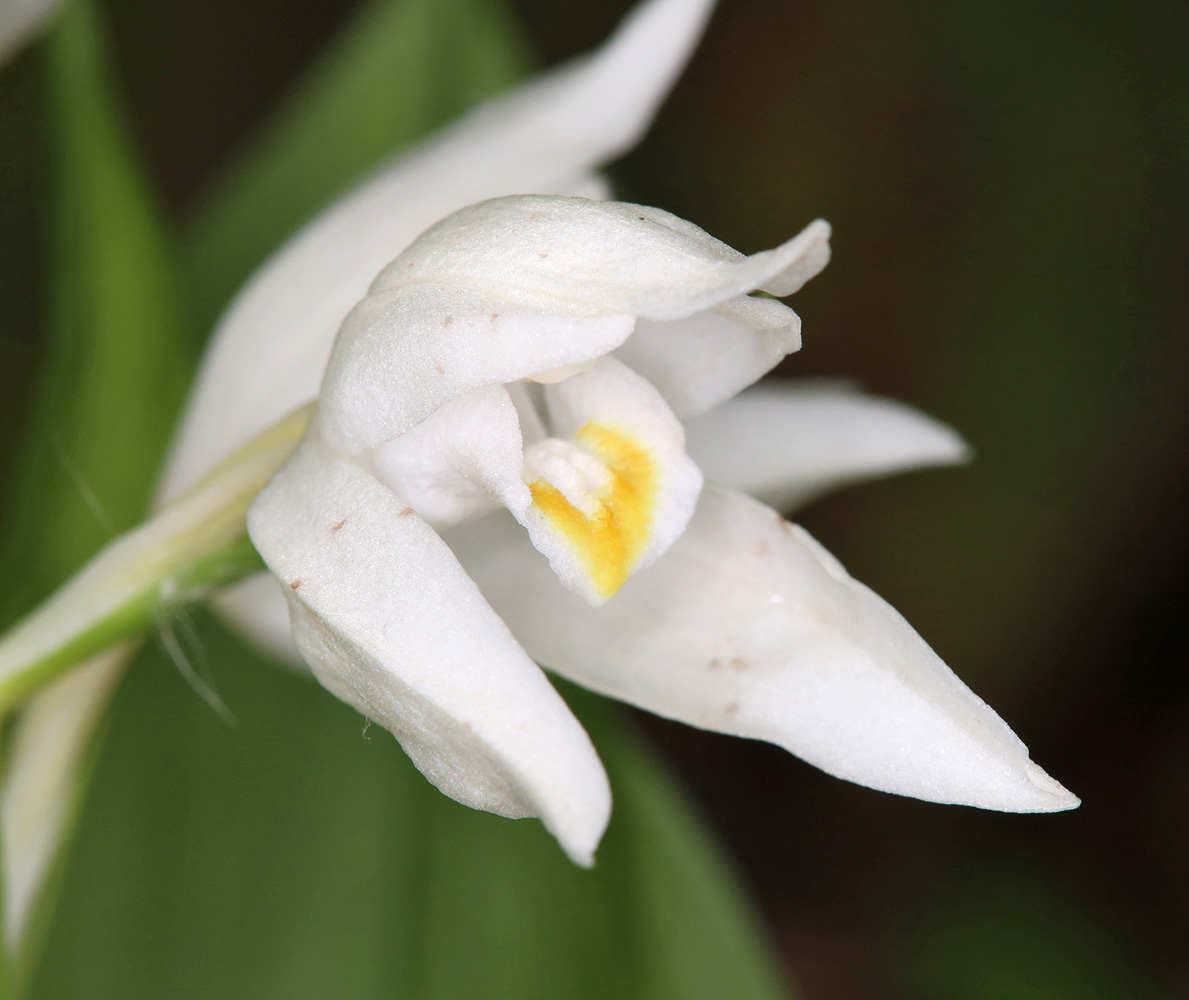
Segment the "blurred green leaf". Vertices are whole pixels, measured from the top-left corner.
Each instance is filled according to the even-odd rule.
[[[172,252],[126,140],[114,102],[95,11],[86,0],[78,0],[65,8],[44,46],[51,197],[49,332],[47,354],[11,484],[0,544],[0,622],[7,624],[42,598],[114,534],[140,520],[191,369]]]
[[[1005,857],[964,867],[930,899],[930,909],[901,952],[908,958],[907,979],[912,995],[930,1000],[1153,1000],[1161,994],[1158,985],[1143,971],[1153,966],[1131,950],[1119,918],[1106,907],[1088,905],[1085,886],[1072,887],[1052,868],[1030,870],[1017,859]]]
[[[512,821],[467,809],[446,799],[417,773],[392,738],[306,679],[263,663],[205,619],[198,631],[214,684],[238,722],[229,727],[202,703],[157,653],[142,657],[119,694],[35,996],[131,1000],[191,997],[280,998],[467,998],[531,1000],[602,998],[664,1000],[756,1000],[783,996],[735,888],[696,822],[609,705],[587,694],[575,701],[606,762],[616,794],[616,812],[593,871],[573,867],[536,820]]]
[[[41,50],[46,110],[49,274],[46,351],[10,484],[0,541],[0,625],[6,625],[44,597],[114,534],[135,524],[142,516],[191,368],[173,249],[130,149],[114,99],[102,30],[89,0],[77,0],[63,9]],[[40,930],[53,911],[52,886],[40,901],[23,944],[19,975],[41,944]],[[47,882],[57,882],[56,865]]]
[[[771,998],[784,995],[732,879],[669,783],[629,735],[617,710],[590,695],[574,695],[608,765],[617,798],[615,817],[593,873],[572,866],[538,822],[513,822],[459,807],[427,784],[383,730],[366,731],[359,716],[308,681],[261,662],[208,622],[192,645],[239,724],[228,727],[182,682],[160,651],[146,651],[118,696],[33,996],[40,997],[286,997],[497,997]],[[492,0],[388,0],[365,10],[225,181],[190,234],[187,273],[195,313],[207,325],[254,266],[333,194],[402,145],[515,78],[524,63],[502,8]]]

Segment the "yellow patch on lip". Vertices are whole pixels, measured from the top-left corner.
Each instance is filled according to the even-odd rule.
[[[534,505],[569,542],[576,552],[595,591],[605,600],[614,595],[626,581],[648,544],[652,531],[659,481],[657,466],[648,450],[621,430],[591,421],[574,434],[575,442],[600,459],[609,473],[609,482],[595,494],[599,509],[589,516],[569,502],[561,492],[545,480],[539,479],[529,484]]]

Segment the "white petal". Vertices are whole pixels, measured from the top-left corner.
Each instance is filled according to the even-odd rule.
[[[746,256],[688,222],[657,208],[621,202],[594,202],[581,198],[523,195],[492,199],[460,210],[426,231],[378,276],[371,289],[372,295],[419,282],[452,282],[505,294],[524,306],[568,313],[577,303],[601,310],[631,313],[651,320],[677,320],[713,308],[770,283],[790,285],[785,276],[796,273],[798,281],[820,270],[828,257],[829,226],[820,219],[780,247]]]
[[[840,565],[803,531],[749,498],[707,485],[691,525],[664,558],[634,578],[604,607],[592,608],[560,587],[541,558],[520,540],[514,525],[496,515],[454,528],[448,536],[469,571],[536,660],[583,685],[695,726],[771,741],[834,775],[874,788],[919,798],[1007,811],[1051,811],[1072,808],[1078,801],[1028,759],[1027,749],[989,707],[973,694],[889,605],[847,575]]]
[[[502,384],[478,388],[443,405],[421,424],[376,448],[371,457],[378,477],[434,527],[453,524],[503,503],[508,509],[523,510],[530,504],[529,489],[522,480],[523,446],[517,410]]]
[[[603,357],[592,371],[544,388],[555,436],[530,447],[525,453],[526,474],[532,494],[532,505],[521,511],[509,505],[564,584],[593,603],[603,603],[633,574],[652,564],[672,544],[689,522],[703,481],[700,472],[685,454],[683,429],[658,393],[647,381],[613,358]]]
[[[639,321],[631,337],[615,354],[658,388],[677,416],[684,418],[708,411],[755,382],[790,353],[800,348],[800,319],[791,309],[773,300],[743,296],[712,310],[672,322]]]
[[[79,803],[79,787],[93,735],[130,654],[130,644],[123,643],[108,650],[50,684],[29,702],[16,726],[6,766],[0,815],[3,838],[5,944],[10,954],[16,951],[41,885],[61,845],[63,835],[72,823]]]
[[[6,62],[42,28],[59,4],[60,0],[0,0],[0,67]]]
[[[318,439],[310,437],[258,497],[249,514],[249,535],[272,571],[287,587],[296,644],[320,681],[336,695],[391,731],[423,774],[449,796],[465,804],[509,816],[539,816],[574,861],[588,865],[609,816],[610,794],[605,774],[587,735],[535,664],[523,652],[434,531],[391,492],[355,463],[334,455]]]
[[[786,297],[792,295],[823,270],[830,260],[830,226],[823,220],[819,219],[806,228],[796,239],[796,252],[787,254],[787,263],[779,272],[759,286],[761,290],[779,297]]]
[[[209,346],[161,487],[166,500],[189,486],[216,463],[285,413],[315,396],[337,328],[378,272],[427,227],[466,204],[509,193],[589,193],[589,170],[629,149],[645,130],[699,37],[714,0],[652,0],[639,6],[600,51],[559,68],[486,105],[401,158],[313,221],[256,273],[225,313]]]
[[[958,434],[946,425],[902,403],[869,395],[837,382],[775,381],[756,387],[686,423],[687,449],[708,479],[751,494],[774,507],[788,511],[832,489],[861,480],[912,469],[960,463],[969,459],[969,449]]]
[[[324,437],[345,453],[359,453],[405,433],[449,400],[486,385],[513,382],[539,372],[592,360],[622,344],[633,328],[634,317],[578,305],[565,314],[520,308],[505,295],[491,295],[462,288],[423,283],[387,293],[372,293],[351,312],[338,336],[324,382],[316,419]]]

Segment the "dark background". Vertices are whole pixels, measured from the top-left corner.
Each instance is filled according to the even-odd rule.
[[[1003,816],[901,800],[834,781],[776,750],[648,719],[643,722],[737,858],[787,966],[808,999],[1189,996],[1189,652],[1184,599],[1189,481],[1186,318],[1189,128],[1189,7],[1175,0],[1134,3],[722,0],[705,41],[646,142],[612,170],[623,196],[673,210],[748,253],[777,243],[820,214],[835,225],[835,262],[797,298],[806,346],[778,374],[844,376],[953,422],[975,447],[975,464],[854,489],[817,504],[799,518],[859,577],[893,603],[969,684],[1007,718],[1045,768],[1085,800],[1080,811],[1056,816]],[[244,141],[351,8],[344,0],[112,1],[108,6],[135,132],[164,202],[184,220],[231,151]],[[7,321],[0,344],[0,461],[9,461],[38,344],[37,158],[12,152],[29,123],[1,114],[5,231],[31,234],[0,247]],[[514,0],[542,64],[596,44],[629,5],[621,0]],[[26,58],[12,68],[2,100],[16,108],[34,73]]]

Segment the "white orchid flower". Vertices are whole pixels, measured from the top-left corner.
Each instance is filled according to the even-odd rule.
[[[688,223],[654,208],[557,196],[514,196],[466,208],[431,228],[383,270],[342,326],[326,369],[320,399],[303,444],[251,506],[248,533],[287,597],[296,646],[324,686],[393,733],[423,773],[454,799],[507,816],[538,815],[574,860],[588,864],[609,816],[610,792],[593,746],[533,661],[586,686],[693,725],[774,742],[835,775],[891,792],[1014,812],[1069,809],[1077,800],[1036,766],[1012,731],[952,673],[895,611],[855,580],[801,529],[740,492],[707,484],[687,452],[681,418],[710,412],[799,346],[799,319],[786,305],[750,293],[792,294],[827,263],[829,228],[820,220],[777,249],[745,257]],[[826,455],[795,476],[766,473],[771,488],[806,493],[853,474],[848,461]],[[856,412],[836,392],[796,398],[800,412],[854,420]],[[901,413],[886,436],[896,445],[919,432],[919,418]],[[790,405],[771,396],[748,399],[726,415],[739,427],[741,411]],[[764,434],[764,424],[744,415],[745,437]]]
[[[229,589],[218,607],[253,639],[283,655],[298,649],[328,688],[392,731],[429,779],[459,801],[508,815],[538,815],[577,862],[588,864],[607,820],[611,794],[594,748],[537,664],[603,692],[691,724],[773,741],[840,777],[897,793],[1009,811],[1070,809],[1078,801],[1029,761],[1026,748],[885,603],[853,580],[802,531],[736,489],[789,505],[865,476],[962,460],[966,449],[955,433],[909,409],[837,386],[743,389],[799,345],[799,321],[788,308],[752,290],[789,295],[825,263],[827,228],[819,222],[782,247],[747,259],[691,225],[658,210],[563,197],[606,194],[593,168],[629,147],[642,132],[701,31],[711,0],[649,0],[599,53],[548,74],[473,114],[400,160],[317,218],[256,275],[229,309],[212,340],[161,487],[167,511],[214,467],[291,411],[323,394],[305,440],[251,509],[251,536],[273,572]],[[16,743],[34,750],[12,762],[6,799],[36,783],[18,778],[48,758],[34,732]],[[94,718],[84,700],[55,693],[75,718]],[[22,846],[23,856],[5,855],[7,871],[49,854]],[[46,713],[29,712],[21,725],[47,725]],[[68,773],[51,753],[52,775]]]

